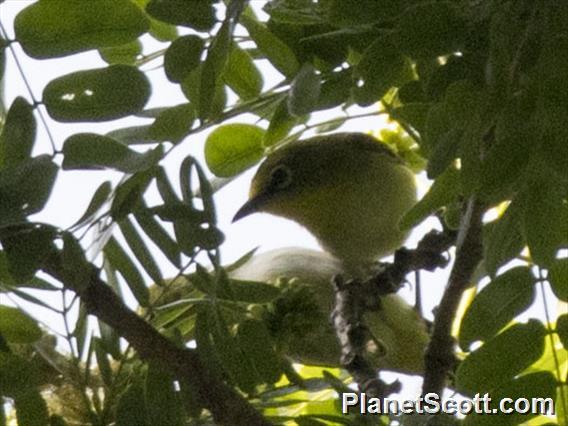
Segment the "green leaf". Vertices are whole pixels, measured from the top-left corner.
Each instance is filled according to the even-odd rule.
[[[47,406],[39,391],[30,389],[23,393],[17,395],[13,402],[16,409],[16,418],[18,426],[46,426],[49,421],[49,416]]]
[[[195,111],[193,105],[189,103],[185,103],[168,108],[161,112],[149,129],[148,133],[151,138],[157,141],[170,141],[173,143],[178,143],[186,137],[190,133],[195,117]]]
[[[106,68],[75,72],[57,78],[49,82],[43,92],[43,101],[50,116],[55,120],[62,122],[79,122],[83,121],[94,122],[113,120],[137,113],[143,110],[151,94],[151,87],[148,78],[136,68],[128,65],[112,65]]]
[[[474,341],[481,340],[485,341],[491,338],[519,314],[527,309],[535,299],[535,280],[528,267],[520,266],[509,270],[498,276],[479,292],[469,306],[462,320],[459,335],[459,344],[466,351]]]
[[[466,394],[485,393],[490,391],[512,379],[521,372],[541,357],[544,351],[544,341],[546,330],[542,323],[536,320],[530,320],[525,324],[515,324],[487,342],[480,348],[470,354],[459,366],[456,373],[456,380],[457,390]]]
[[[127,173],[134,173],[146,170],[155,165],[162,157],[163,149],[160,147],[140,153],[130,149],[123,144],[109,137],[90,133],[80,133],[71,136],[65,140],[63,147],[63,152],[64,158],[62,166],[64,170],[89,169],[99,169],[112,168]]]
[[[368,24],[385,20],[390,20],[399,14],[402,9],[404,3],[397,0],[331,0],[329,7],[329,19],[331,23],[341,26],[358,26],[364,24]]]
[[[429,158],[426,171],[428,179],[435,179],[441,174],[450,166],[451,166],[458,153],[459,143],[463,133],[463,129],[459,128],[454,128],[443,134],[437,142],[432,151]]]
[[[343,104],[349,103],[353,81],[352,70],[350,68],[332,74],[326,78],[321,85],[320,93],[316,109],[319,110],[334,108]]]
[[[166,51],[164,57],[164,69],[167,77],[171,82],[181,83],[200,63],[201,56],[204,48],[204,40],[196,35],[189,35],[180,37],[173,41]]]
[[[154,169],[150,169],[134,174],[116,188],[115,195],[110,209],[112,218],[117,221],[127,216],[139,203],[142,197],[154,175]]]
[[[103,250],[105,256],[116,271],[118,271],[125,280],[129,288],[140,305],[144,307],[148,307],[149,297],[149,292],[142,276],[133,262],[128,255],[115,239],[112,237],[107,243]]]
[[[490,275],[494,276],[498,268],[510,261],[520,253],[524,246],[524,240],[521,233],[523,212],[522,201],[515,198],[500,218],[493,222],[486,224],[483,231],[484,251],[484,264],[486,269]]]
[[[412,71],[409,61],[402,56],[399,51],[384,38],[379,37],[364,51],[360,61],[355,68],[355,77],[358,84],[353,89],[353,93],[356,103],[362,106],[367,106],[379,101],[392,87],[399,86],[412,78]]]
[[[32,343],[38,340],[42,337],[42,332],[35,320],[23,312],[19,309],[7,306],[0,305],[0,335],[9,342],[16,343]]]
[[[231,37],[232,33],[232,26],[229,21],[225,21],[215,36],[209,47],[205,61],[203,62],[200,82],[198,112],[199,117],[202,122],[215,116],[216,112],[213,107],[214,103],[214,97],[218,86],[222,85],[220,76],[221,77],[229,56],[232,41]]]
[[[119,226],[127,244],[134,254],[135,257],[155,283],[160,283],[163,279],[160,269],[142,238],[140,236],[137,230],[130,219],[127,217],[119,222]]]
[[[238,339],[230,333],[226,323],[220,312],[211,310],[209,323],[214,346],[225,370],[241,390],[247,393],[254,393],[255,386],[260,382],[251,360],[242,352]]]
[[[74,223],[73,227],[84,224],[86,222],[92,220],[94,216],[100,209],[109,199],[112,189],[112,185],[110,181],[106,181],[99,185],[93,196],[87,208],[81,217]]]
[[[92,49],[120,45],[133,41],[148,30],[149,22],[145,15],[138,7],[128,0],[99,0],[91,2],[86,2],[82,0],[52,0],[33,3],[21,11],[16,17],[14,27],[17,38],[27,55],[37,59],[60,57]]]
[[[150,426],[148,419],[147,406],[144,394],[144,390],[142,386],[136,382],[131,384],[121,396],[118,402],[116,410],[116,426]]]
[[[247,319],[238,325],[236,337],[244,354],[251,360],[257,373],[265,383],[276,383],[282,375],[279,359],[273,348],[274,343],[264,322],[254,319]]]
[[[154,363],[150,363],[147,370],[145,384],[146,406],[148,410],[148,417],[151,425],[156,425],[181,426],[185,424],[181,407],[181,403],[179,393],[174,390],[174,377],[166,371],[165,366]]]
[[[198,390],[186,380],[179,380],[181,404],[182,403],[186,413],[189,417],[197,419],[200,417],[203,410],[203,406],[202,397],[200,397]]]
[[[6,417],[5,408],[6,407],[2,406],[0,408],[0,426],[7,426],[7,422]],[[2,59],[3,54],[1,51],[0,54],[0,62]]]
[[[273,145],[281,140],[288,135],[291,130],[299,123],[299,118],[290,114],[288,106],[288,99],[284,98],[278,105],[274,111],[270,120],[269,126],[263,137],[263,146],[268,147]]]
[[[208,167],[216,176],[225,177],[233,176],[251,167],[261,160],[263,153],[263,139],[265,131],[259,127],[253,125],[236,123],[234,124],[226,124],[218,127],[208,135],[205,145],[205,157]]]
[[[87,309],[85,306],[84,302],[80,302],[79,307],[77,319],[75,326],[71,335],[75,338],[79,356],[83,356],[85,349],[88,349],[85,344],[87,336],[89,325]]]
[[[215,376],[219,378],[222,377],[222,372],[224,372],[223,363],[222,365],[219,353],[214,347],[211,332],[213,326],[210,312],[211,308],[210,306],[203,305],[198,307],[195,324],[195,331],[196,351],[204,363]]]
[[[300,65],[293,51],[279,38],[273,33],[267,29],[265,25],[257,20],[250,14],[245,12],[241,17],[240,23],[244,26],[255,43],[272,65],[286,77],[291,78],[298,72]]]
[[[401,106],[394,109],[394,116],[395,120],[404,122],[408,124],[413,128],[421,135],[425,135],[426,121],[430,108],[430,104],[420,103],[410,103]]]
[[[95,337],[93,340],[92,344],[94,348],[97,364],[98,369],[102,378],[103,383],[107,386],[111,385],[113,381],[113,374],[107,354],[107,353],[100,339]]]
[[[98,342],[101,346],[104,351],[110,355],[116,360],[118,361],[122,359],[122,356],[120,340],[120,336],[116,330],[108,325],[102,321],[97,319],[98,326],[100,333],[101,338]],[[112,369],[111,372],[112,375]]]
[[[221,298],[225,297],[234,300],[249,303],[255,303],[257,304],[268,303],[272,301],[281,294],[281,290],[273,285],[255,281],[247,281],[231,279],[230,281],[231,295],[219,294]]]
[[[58,166],[54,163],[49,155],[42,155],[24,161],[12,168],[0,170],[0,199],[3,201],[0,204],[0,224],[4,221],[7,223],[19,221],[25,216],[41,211],[44,207],[50,195],[54,185],[58,170]]]
[[[271,19],[279,23],[284,23],[298,25],[315,25],[321,23],[321,18],[316,8],[305,7],[310,4],[302,1],[294,2],[284,1],[282,2],[276,2],[266,3],[263,8],[263,11],[269,14]]]
[[[173,205],[181,203],[169,179],[165,170],[162,166],[158,166],[156,174],[156,181],[159,194],[163,201],[167,204],[173,204]]]
[[[135,219],[145,233],[162,252],[175,267],[181,267],[180,251],[176,242],[146,209],[140,209],[134,213]]]
[[[201,77],[203,73],[203,64],[201,64],[186,77],[182,83],[182,90],[185,96],[193,105],[196,111],[202,111],[201,104],[201,96],[202,82]],[[227,102],[227,94],[224,85],[219,82],[215,81],[215,90],[211,99],[206,99],[209,104],[208,111],[210,120],[217,117],[223,112]]]
[[[69,231],[63,231],[62,237],[63,241],[63,248],[61,251],[61,265],[64,272],[65,282],[71,282],[75,286],[81,286],[81,289],[75,288],[76,292],[85,290],[88,284],[93,268],[86,258],[85,251],[75,237]]]
[[[149,131],[152,125],[143,125],[139,126],[134,126],[116,129],[106,133],[104,136],[106,136],[127,145],[146,144],[153,144],[159,142],[151,137],[150,138]]]
[[[527,374],[503,384],[491,392],[491,397],[492,401],[500,401],[506,398],[511,398],[511,401],[518,401],[524,399],[527,401],[534,401],[549,398],[554,401],[556,392],[557,382],[554,376],[549,372],[536,372],[538,373]],[[478,413],[474,412],[467,416],[464,422],[464,426],[508,426],[526,424],[531,424],[530,419],[538,414],[526,413],[517,413],[514,411],[507,413],[500,412],[490,415]],[[514,408],[511,403],[511,406],[506,408]]]
[[[556,331],[558,334],[563,346],[564,346],[565,350],[568,350],[568,314],[564,314],[560,316],[559,316],[556,323]]]
[[[122,45],[100,48],[99,53],[102,59],[109,64],[135,65],[137,60],[143,51],[142,44],[139,40],[135,40]]]
[[[178,34],[177,27],[155,19],[150,16],[150,26],[149,33],[152,37],[161,42],[171,42],[178,38]]]
[[[492,204],[510,198],[515,193],[519,186],[524,184],[524,176],[535,145],[535,139],[540,139],[541,136],[535,136],[535,131],[531,128],[532,108],[530,104],[534,101],[526,96],[515,100],[505,107],[498,117],[495,129],[495,140],[484,154],[482,165],[480,196]]]
[[[305,63],[300,69],[292,82],[288,99],[288,109],[293,116],[301,116],[309,113],[315,109],[317,105],[321,88],[321,82],[319,77],[316,73],[315,69],[310,63]]]
[[[562,226],[566,218],[563,211],[563,204],[562,200],[564,195],[563,190],[559,184],[548,177],[534,181],[529,188],[527,196],[523,227],[525,237],[532,257],[536,263],[545,266],[549,266],[554,260],[562,242],[566,237],[562,233]]]
[[[430,189],[422,199],[404,215],[399,225],[402,230],[410,229],[418,224],[437,211],[441,208],[448,205],[457,198],[460,192],[459,171],[453,168],[449,168],[441,175],[434,182]]]
[[[263,85],[263,80],[262,75],[255,65],[251,57],[246,51],[240,48],[234,43],[223,71],[223,81],[243,100],[248,100],[256,98],[261,93]]]
[[[431,1],[429,2],[422,2],[410,7],[396,19],[394,38],[396,44],[407,54],[413,57],[436,57],[457,51],[463,44],[466,23],[460,16],[458,6],[448,1]]]
[[[8,352],[0,351],[0,389],[2,389],[2,395],[13,398],[26,392],[32,390],[40,384],[42,378],[37,366],[18,356]]]
[[[0,168],[5,167],[13,167],[30,157],[36,136],[36,121],[33,112],[34,107],[21,97],[17,97],[13,102],[5,118],[0,137]]]
[[[557,297],[564,302],[568,302],[568,258],[562,258],[560,259],[555,259],[550,266],[549,271],[549,281],[553,291],[556,296]]]
[[[49,426],[68,426],[68,424],[64,419],[64,418],[58,415],[54,414],[52,414],[49,419],[50,423],[49,422]]]
[[[170,24],[186,26],[194,29],[198,31],[209,31],[216,22],[215,9],[212,1],[206,0],[150,0],[146,7],[146,12],[156,19]]]
[[[55,248],[53,241],[58,233],[55,228],[45,225],[38,225],[27,223],[22,225],[18,225],[0,228],[0,240],[7,256],[8,264],[8,269],[11,275],[17,283],[22,283],[32,279],[37,271],[41,267],[48,256],[50,256]]]
[[[183,203],[193,208],[193,204],[194,192],[192,186],[192,171],[194,167],[197,168],[195,160],[190,156],[185,158],[180,167],[179,175],[180,187],[182,198]]]
[[[427,102],[427,99],[425,95],[423,85],[425,84],[419,80],[412,80],[405,84],[398,90],[397,95],[402,104],[418,104]]]

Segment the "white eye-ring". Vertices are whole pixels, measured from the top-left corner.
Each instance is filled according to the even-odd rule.
[[[270,187],[274,189],[284,189],[288,187],[292,182],[292,173],[289,167],[285,165],[277,165],[271,172],[270,177]]]

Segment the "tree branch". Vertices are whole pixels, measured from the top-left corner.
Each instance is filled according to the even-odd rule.
[[[125,338],[144,360],[158,363],[174,373],[177,377],[185,379],[196,390],[203,405],[211,412],[215,422],[221,425],[233,426],[240,425],[256,425],[263,426],[271,424],[238,393],[228,386],[204,365],[195,350],[177,346],[128,308],[105,282],[100,279],[98,269],[90,264],[90,271],[79,278],[76,272],[70,273],[64,267],[58,252],[44,265],[43,270],[64,284],[65,287],[76,292],[85,304],[89,313],[95,316],[117,331],[121,337]]]
[[[400,390],[400,385],[398,381],[388,384],[378,379],[376,370],[366,356],[368,344],[372,337],[364,322],[363,316],[367,311],[380,309],[381,297],[398,291],[408,273],[422,269],[431,270],[446,266],[449,260],[443,255],[454,243],[456,236],[456,232],[448,229],[443,232],[432,231],[422,238],[415,250],[403,248],[396,251],[394,262],[382,264],[380,272],[369,279],[364,281],[353,280],[346,282],[339,276],[334,277],[333,282],[335,290],[335,305],[331,317],[334,328],[341,347],[341,363],[350,373],[359,386],[359,390],[375,397],[383,398]]]
[[[448,373],[454,365],[454,340],[451,334],[452,324],[463,293],[469,285],[474,272],[482,257],[482,219],[485,206],[473,197],[468,200],[466,209],[462,217],[456,245],[456,258],[448,282],[447,286],[435,316],[432,333],[432,337],[427,348],[425,356],[425,370],[422,394],[433,393],[440,395],[444,389]]]

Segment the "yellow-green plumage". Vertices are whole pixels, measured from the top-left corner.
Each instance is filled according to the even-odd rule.
[[[416,201],[416,192],[414,175],[395,154],[371,136],[360,133],[341,133],[307,139],[289,144],[271,154],[260,167],[252,181],[249,202],[236,214],[238,218],[256,211],[263,211],[294,220],[308,229],[318,240],[324,249],[342,261],[346,270],[356,271],[377,259],[391,253],[404,242],[407,235],[399,230],[398,224],[402,216]]]

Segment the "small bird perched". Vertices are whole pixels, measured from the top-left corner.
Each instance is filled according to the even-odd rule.
[[[334,299],[333,289],[330,283],[333,276],[342,273],[342,266],[339,261],[327,253],[298,247],[286,247],[255,255],[237,268],[229,272],[230,278],[251,281],[259,281],[274,284],[280,279],[296,279],[314,294],[316,303],[309,315],[310,325],[302,329],[302,333],[294,333],[285,337],[286,345],[284,354],[295,361],[303,364],[335,367],[339,365],[341,350],[335,333],[329,321]],[[376,367],[384,370],[400,372],[406,374],[422,374],[424,352],[429,341],[428,324],[400,295],[390,294],[381,298],[381,308],[367,313],[364,319],[379,346],[368,354]],[[292,312],[283,312],[285,322],[290,323],[292,317],[300,317],[307,314],[294,308]]]
[[[404,242],[408,234],[399,229],[398,224],[402,216],[416,201],[416,189],[414,176],[399,157],[372,136],[361,133],[337,133],[293,142],[275,151],[262,163],[252,181],[248,200],[235,215],[233,222],[255,212],[267,212],[293,220],[305,227],[315,236],[324,249],[341,261],[346,272],[353,274],[359,274],[379,258],[390,254]]]

